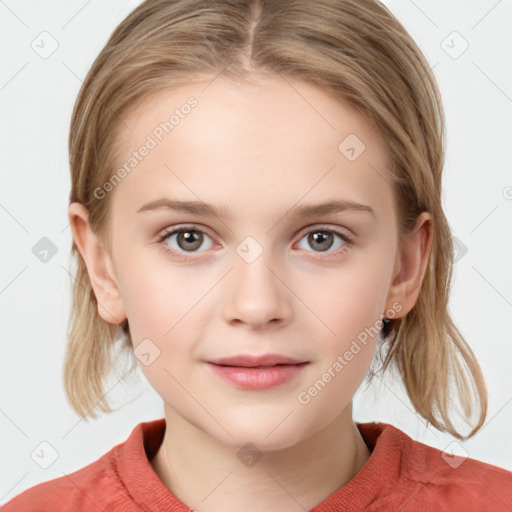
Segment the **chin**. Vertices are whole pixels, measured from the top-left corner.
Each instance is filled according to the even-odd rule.
[[[249,443],[255,445],[261,452],[282,450],[291,447],[298,443],[310,434],[300,429],[295,420],[291,420],[291,416],[283,421],[285,415],[278,418],[267,417],[265,421],[259,421],[253,417],[251,420],[249,417],[242,418],[238,421],[223,421],[223,425],[230,435],[223,429],[217,432],[217,438],[221,437],[222,442],[235,448],[239,448]]]

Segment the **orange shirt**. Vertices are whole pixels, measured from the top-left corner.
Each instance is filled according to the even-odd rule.
[[[315,507],[310,512],[364,511],[485,511],[512,511],[512,472],[473,459],[452,457],[442,451],[414,440],[396,427],[384,422],[356,423],[372,455],[357,475]],[[188,512],[195,509],[200,512],[200,503],[185,504],[175,497],[159,478],[149,461],[159,448],[165,431],[165,418],[138,424],[125,442],[118,444],[96,461],[68,475],[35,485],[16,496],[1,508],[1,512],[97,512],[101,510],[112,512]]]

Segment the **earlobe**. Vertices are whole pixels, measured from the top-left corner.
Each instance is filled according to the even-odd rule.
[[[404,317],[414,306],[418,297],[425,274],[428,262],[433,239],[432,218],[428,212],[422,212],[418,219],[414,230],[407,236],[398,258],[392,283],[389,292],[387,302],[387,308],[390,308],[393,303],[397,302],[401,304],[402,308],[396,317]]]
[[[112,260],[110,255],[98,237],[92,230],[88,220],[89,215],[85,206],[74,201],[69,207],[68,215],[74,241],[86,265],[89,277],[98,305],[98,312],[105,321],[114,324],[119,324],[126,319],[126,314]]]

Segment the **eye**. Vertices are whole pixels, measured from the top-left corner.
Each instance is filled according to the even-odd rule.
[[[310,228],[301,239],[301,241],[305,239],[307,244],[315,250],[314,252],[320,252],[320,253],[329,251],[335,244],[336,237],[342,241],[343,243],[337,245],[336,249],[341,248],[338,250],[330,251],[329,256],[338,254],[347,250],[352,243],[352,238],[348,235],[338,231],[321,226],[311,230]]]
[[[158,238],[158,242],[163,244],[163,248],[171,257],[183,260],[189,258],[188,254],[197,253],[199,248],[203,246],[206,238],[210,243],[203,249],[209,249],[213,247],[213,243],[210,237],[201,229],[196,226],[178,226],[167,230]],[[324,226],[320,226],[313,229],[309,228],[309,231],[304,231],[300,241],[306,239],[306,243],[318,253],[326,253],[328,257],[336,256],[346,251],[353,242],[350,236],[337,230],[330,229]],[[334,251],[329,251],[335,244],[336,237],[343,242],[337,244]]]
[[[211,238],[203,231],[193,226],[180,226],[182,227],[173,228],[166,231],[159,237],[158,242],[162,242],[164,246],[164,250],[170,253],[171,256],[179,258],[187,258],[186,253],[202,252],[197,250],[204,244],[205,237],[211,241]],[[214,245],[211,244],[205,248],[208,249]],[[167,243],[168,238],[172,243]]]

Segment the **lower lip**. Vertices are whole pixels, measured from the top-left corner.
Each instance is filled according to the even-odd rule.
[[[282,365],[266,368],[253,368],[226,366],[217,365],[212,363],[207,363],[217,375],[241,389],[252,390],[263,390],[275,387],[291,380],[299,375],[308,363]]]

